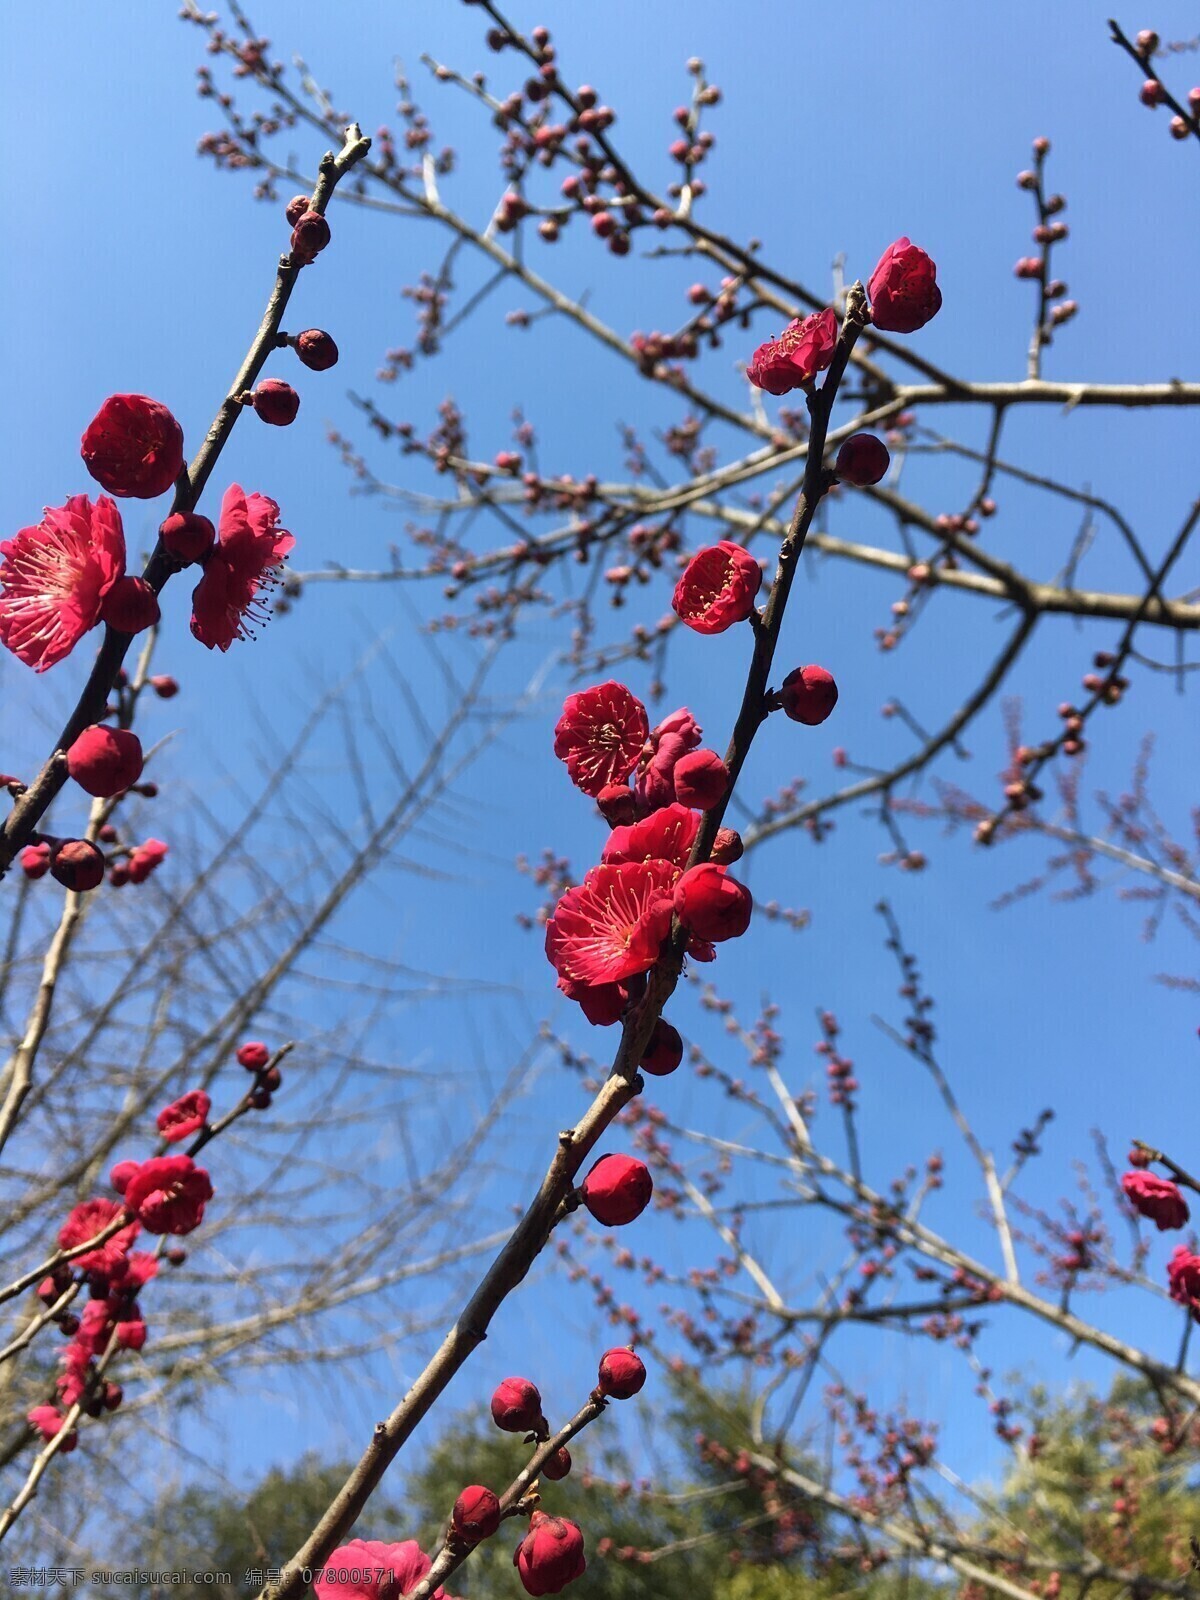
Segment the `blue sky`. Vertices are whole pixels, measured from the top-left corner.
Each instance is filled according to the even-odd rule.
[[[837,254],[865,275],[888,240],[907,232],[936,256],[946,307],[918,339],[922,354],[973,377],[1022,375],[1032,292],[1010,270],[1029,245],[1030,205],[1013,181],[1038,133],[1053,139],[1048,181],[1067,196],[1071,236],[1055,261],[1082,310],[1046,357],[1048,377],[1140,381],[1196,374],[1200,336],[1188,309],[1196,246],[1196,156],[1137,102],[1137,74],[1107,41],[1103,7],[1085,4],[858,6],[742,4],[736,30],[716,0],[678,6],[556,7],[560,61],[617,105],[622,146],[665,185],[671,107],[686,96],[685,57],[699,53],[723,90],[706,216],[820,289]],[[817,1082],[813,1009],[837,1011],[864,1084],[860,1125],[867,1159],[890,1172],[953,1140],[938,1105],[868,1019],[898,1014],[895,977],[871,904],[886,892],[933,990],[945,1062],[982,1136],[1001,1148],[1046,1104],[1059,1113],[1026,1192],[1041,1205],[1070,1190],[1091,1129],[1167,1142],[1196,1128],[1179,1116],[1195,1078],[1195,999],[1155,985],[1156,974],[1194,971],[1193,948],[1170,917],[1155,944],[1140,942],[1140,912],[1109,893],[1079,907],[1037,896],[995,915],[988,904],[1045,860],[1035,844],[988,855],[916,825],[930,870],[906,878],[877,864],[884,837],[870,820],[844,812],[825,846],[788,833],[751,864],[755,891],[814,913],[805,933],[762,924],[720,956],[717,980],[750,1014],[764,991],[781,1003],[795,1083]],[[76,441],[108,391],[147,391],[171,405],[195,445],[256,326],[283,235],[279,208],[254,203],[246,178],[219,174],[193,152],[213,113],[193,92],[202,37],[164,6],[99,11],[55,1],[8,18],[0,116],[18,176],[10,180],[0,282],[5,314],[7,471],[0,482],[0,530],[13,530],[86,485]],[[375,392],[385,409],[428,430],[447,392],[460,399],[480,456],[507,447],[514,404],[538,423],[542,461],[557,471],[620,473],[619,418],[652,431],[679,411],[558,321],[515,333],[503,314],[528,299],[502,288],[436,360],[382,390],[372,376],[387,346],[411,343],[412,307],[399,293],[443,248],[430,231],[334,204],[334,245],[297,291],[297,326],[328,326],[342,351],[333,373],[301,374],[302,412],[290,430],[241,423],[216,475],[275,495],[298,542],[295,565],[384,564],[402,523],[379,502],[356,498],[323,435],[330,423],[367,442],[347,391]],[[511,858],[550,846],[582,866],[598,847],[595,821],[551,754],[551,728],[568,680],[556,663],[562,626],[543,613],[506,664],[496,692],[509,698],[550,667],[538,706],[466,776],[463,842],[473,853],[451,883],[369,892],[349,910],[342,931],[430,970],[512,986],[513,998],[480,998],[466,1015],[412,1013],[402,1048],[469,1080],[481,1037],[492,1072],[553,1001],[548,967],[513,917],[533,904]],[[939,722],[1004,636],[988,605],[945,596],[897,659],[879,656],[870,634],[897,592],[883,579],[825,565],[797,590],[782,649],[832,667],[842,689],[836,716],[820,731],[768,725],[745,775],[750,801],[800,773],[825,786],[834,744],[880,766],[907,747],[878,709],[895,692],[927,726]],[[187,584],[169,589],[159,666],[184,682],[168,723],[184,730],[169,758],[183,777],[215,761],[254,771],[256,717],[285,733],[372,637],[382,633],[419,682],[429,667],[405,606],[440,611],[437,590],[317,586],[254,645],[211,656],[187,637]],[[440,138],[461,150],[463,171],[446,192],[480,222],[501,190],[493,134],[462,95],[430,85],[419,54],[509,77],[482,45],[479,15],[463,5],[326,7],[313,0],[262,0],[252,17],[284,60],[297,50],[369,132],[393,115],[392,59],[403,59]],[[1013,419],[1006,455],[1117,501],[1154,553],[1164,549],[1194,495],[1195,415],[1041,410]],[[1185,833],[1196,773],[1195,707],[1161,675],[1141,671],[1125,704],[1104,716],[1085,788],[1121,790],[1145,732],[1156,733],[1153,793],[1167,825]],[[532,1287],[507,1311],[452,1399],[467,1404],[523,1358],[574,1396],[602,1334],[581,1291],[542,1321]],[[692,264],[613,263],[577,230],[537,258],[622,333],[678,323]],[[346,1451],[410,1374],[401,1363],[374,1371],[380,1389],[339,1416],[299,1409],[273,1434],[253,1402],[219,1410],[227,1468],[254,1470],[303,1446]],[[1115,627],[1051,621],[1011,681],[1041,736]],[[83,652],[44,680],[0,662],[6,769],[32,765],[87,671]],[[721,748],[731,722],[745,639],[677,641],[668,706],[686,699]],[[1005,487],[991,548],[1052,578],[1078,524],[1074,511]],[[580,1103],[574,1083],[544,1076],[490,1193],[509,1202],[528,1193],[553,1133]],[[898,1374],[916,1410],[962,1399],[962,1370],[943,1352],[919,1346]],[[1004,756],[996,707],[969,735],[972,759],[948,775],[988,793]],[[969,474],[931,459],[910,462],[905,488],[951,510]],[[673,1116],[724,1126],[724,1107],[681,1073],[657,1090]],[[961,1412],[959,1470],[984,1472],[995,1457],[982,1414]],[[889,533],[871,509],[846,498],[828,512],[829,531],[868,541]],[[737,336],[700,365],[705,384],[740,404]],[[805,1241],[802,1221],[787,1271],[794,1285],[838,1257],[832,1241]],[[1084,574],[1095,588],[1132,585],[1126,558],[1103,545]],[[160,508],[131,501],[125,527],[132,547],[150,548]],[[1039,1341],[999,1333],[989,1349],[997,1371],[1035,1355]],[[1164,37],[1188,37],[1191,7],[1161,3],[1153,20]],[[417,484],[404,460],[368,445],[380,476]],[[880,1346],[862,1344],[863,1373],[884,1378]],[[1184,94],[1197,58],[1181,55],[1169,75]],[[1057,1369],[1104,1378],[1105,1367],[1083,1356]],[[314,144],[298,132],[284,141],[311,168]],[[644,602],[651,621],[667,606],[666,579]],[[1200,582],[1195,558],[1178,570],[1177,591]],[[664,1224],[645,1224],[655,1248],[673,1248]],[[1115,1300],[1098,1307],[1119,1331],[1126,1312]],[[952,1172],[941,1218],[962,1207]],[[716,1049],[688,1002],[678,1012]]]

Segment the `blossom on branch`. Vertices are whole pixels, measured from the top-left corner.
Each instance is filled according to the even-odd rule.
[[[514,1555],[514,1563],[526,1592],[532,1596],[556,1594],[581,1575],[586,1568],[583,1534],[574,1522],[536,1510],[531,1515],[529,1531],[517,1546]]]
[[[167,407],[145,395],[117,394],[106,399],[81,438],[81,454],[90,475],[112,494],[122,497],[154,498],[172,488],[184,467],[182,428]]]
[[[650,812],[675,803],[674,768],[680,757],[700,744],[703,731],[686,707],[673,712],[650,732],[645,751],[639,764],[635,786],[636,800],[643,810]]]
[[[504,1431],[515,1433],[545,1433],[547,1428],[543,1413],[540,1392],[531,1380],[521,1377],[511,1377],[502,1381],[494,1391],[490,1404],[491,1415],[496,1425]]]
[[[1171,1299],[1190,1308],[1194,1319],[1200,1322],[1200,1256],[1182,1244],[1177,1246],[1170,1259],[1167,1269],[1169,1293]]]
[[[296,544],[292,534],[278,526],[280,508],[272,498],[256,493],[248,494],[234,483],[223,496],[217,541],[208,556],[202,578],[194,590],[191,632],[204,646],[227,651],[235,639],[251,637],[248,623],[262,624],[270,613],[259,594],[277,581],[279,566]]]
[[[566,763],[571,781],[587,795],[598,796],[604,788],[626,782],[643,752],[650,728],[644,706],[624,685],[611,680],[568,696],[555,728],[554,753]]]
[[[312,1588],[319,1600],[396,1600],[412,1591],[429,1572],[433,1563],[414,1540],[391,1543],[355,1539],[333,1551],[319,1576],[314,1578]],[[439,1586],[433,1593],[430,1600],[451,1600]]]
[[[47,508],[40,524],[19,530],[15,537],[0,544],[0,641],[22,661],[41,673],[63,659],[100,619],[103,600],[125,572],[126,549],[120,513],[112,500],[102,496],[93,504],[86,495],[71,496],[63,507]]]
[[[672,603],[674,611],[688,627],[704,635],[718,634],[750,616],[762,581],[762,570],[757,560],[743,546],[731,541],[721,541],[715,545],[701,549],[692,557],[675,587]]]
[[[604,847],[601,859],[604,864],[668,862],[682,870],[686,864],[700,824],[698,813],[677,802],[671,802],[633,825],[614,827]]]
[[[134,1215],[149,1233],[183,1235],[194,1230],[202,1222],[205,1204],[214,1196],[208,1172],[186,1155],[155,1157],[141,1164],[127,1182],[124,1198],[126,1210]]]
[[[583,1203],[594,1218],[604,1226],[621,1226],[632,1222],[645,1208],[653,1195],[653,1181],[648,1167],[641,1160],[622,1154],[608,1154],[599,1158],[590,1170],[580,1188]]]
[[[1176,1184],[1146,1171],[1135,1171],[1126,1172],[1121,1181],[1125,1195],[1139,1214],[1155,1222],[1160,1231],[1182,1228],[1189,1219],[1189,1208]]]
[[[684,925],[701,941],[718,942],[742,935],[749,926],[754,903],[749,889],[729,876],[726,868],[710,863],[702,863],[686,870],[674,888],[674,907]]]
[[[671,889],[677,870],[663,861],[602,865],[590,870],[582,884],[565,891],[546,927],[546,955],[561,976],[585,984],[614,983],[649,970],[657,958],[672,920]]]
[[[770,340],[759,346],[747,367],[747,376],[753,385],[777,396],[810,384],[817,374],[829,366],[836,348],[838,335],[838,320],[834,309],[828,308],[801,319],[794,320],[777,339]]]
[[[67,766],[70,777],[93,797],[107,798],[119,794],[138,781],[143,771],[143,755],[140,740],[129,730],[97,724],[83,730],[67,750]]]
[[[57,1241],[60,1249],[68,1251],[96,1237],[121,1215],[123,1208],[118,1204],[103,1197],[97,1197],[75,1206],[59,1232]],[[130,1249],[140,1230],[137,1222],[131,1222],[95,1248],[74,1258],[73,1265],[83,1271],[97,1271],[109,1276],[119,1271],[123,1258]]]
[[[918,330],[935,316],[942,304],[942,294],[936,282],[936,266],[925,251],[911,244],[907,236],[901,236],[885,251],[870,278],[868,288],[872,323],[882,331],[906,334]]]
[[[598,1388],[606,1397],[618,1399],[631,1398],[641,1390],[646,1380],[646,1369],[640,1358],[629,1348],[619,1347],[606,1352],[599,1363]]]
[[[204,1090],[193,1090],[167,1106],[157,1114],[156,1125],[163,1139],[169,1143],[179,1141],[200,1130],[206,1122],[211,1105],[211,1098]]]

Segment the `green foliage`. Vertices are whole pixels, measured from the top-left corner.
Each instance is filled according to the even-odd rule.
[[[1002,1515],[983,1519],[977,1533],[983,1542],[1014,1549],[1017,1531],[1049,1559],[1076,1563],[1085,1552],[1111,1566],[1151,1577],[1181,1578],[1188,1570],[1188,1535],[1200,1529],[1195,1428],[1186,1431],[1180,1448],[1165,1451],[1154,1425],[1163,1431],[1160,1402],[1151,1387],[1141,1380],[1121,1375],[1105,1400],[1082,1387],[1056,1397],[1037,1387],[1025,1399],[1039,1445],[1032,1461],[1024,1454],[1011,1468],[997,1496]],[[1099,1579],[1088,1591],[1093,1600],[1114,1600],[1123,1586]]]

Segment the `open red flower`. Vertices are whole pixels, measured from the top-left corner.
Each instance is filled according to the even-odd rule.
[[[1176,1184],[1146,1171],[1135,1171],[1126,1172],[1121,1181],[1126,1196],[1141,1215],[1155,1222],[1160,1231],[1184,1227],[1189,1217],[1189,1208]]]
[[[43,1440],[48,1442],[56,1437],[64,1426],[65,1416],[53,1405],[41,1405],[31,1409],[27,1414],[27,1421],[40,1435]],[[77,1441],[76,1433],[73,1429],[68,1438],[60,1448],[60,1452],[73,1450]]]
[[[585,1571],[584,1539],[580,1528],[573,1522],[536,1510],[531,1515],[529,1531],[516,1547],[514,1562],[525,1590],[531,1597],[558,1593]]]
[[[157,1116],[156,1123],[159,1132],[167,1142],[177,1142],[198,1131],[204,1126],[211,1106],[210,1096],[203,1090],[193,1090],[164,1108]]]
[[[0,544],[0,642],[39,673],[66,657],[82,637],[99,621],[103,600],[124,573],[126,554],[121,516],[113,501],[102,496],[93,504],[86,495],[71,496],[63,507],[47,508],[39,525],[22,529],[11,539]]]
[[[122,1214],[123,1206],[104,1197],[97,1197],[75,1206],[58,1234],[58,1246],[67,1252],[96,1237]],[[119,1271],[124,1257],[130,1249],[140,1230],[136,1221],[121,1228],[96,1248],[73,1258],[73,1266],[84,1271],[95,1271],[110,1276]]]
[[[613,828],[602,852],[602,863],[609,864],[633,862],[666,861],[682,869],[686,864],[701,821],[698,813],[676,801],[651,813],[649,817],[630,825]]]
[[[829,366],[836,348],[838,335],[838,320],[834,309],[828,308],[791,323],[778,338],[767,341],[756,350],[747,368],[747,377],[755,386],[777,396],[809,383],[817,374]]]
[[[639,864],[601,865],[590,870],[583,883],[568,890],[560,899],[546,927],[546,955],[562,977],[588,984],[613,983],[650,969],[657,957],[672,920],[671,888],[678,871],[666,862],[655,861]]]
[[[116,394],[105,401],[81,438],[81,455],[90,474],[109,492],[121,497],[154,498],[172,488],[184,465],[182,428],[167,407],[143,394]]]
[[[672,603],[674,610],[688,627],[704,635],[718,634],[749,617],[762,581],[762,570],[757,560],[742,546],[731,541],[722,541],[715,545],[703,548],[692,557],[675,587]]]
[[[396,1600],[410,1593],[430,1571],[432,1561],[413,1540],[391,1543],[355,1539],[333,1551],[319,1576],[314,1578],[312,1587],[319,1600]],[[430,1600],[450,1600],[440,1586],[433,1593]]]
[[[925,251],[913,245],[907,236],[901,236],[885,251],[870,278],[868,288],[872,321],[879,330],[905,334],[913,332],[925,325],[941,308],[942,296],[936,282],[936,266]]]
[[[191,632],[203,645],[227,651],[235,639],[251,637],[251,625],[266,622],[270,610],[260,594],[276,582],[280,565],[296,544],[292,534],[278,526],[280,511],[276,501],[257,493],[246,494],[238,484],[232,484],[223,497],[217,540],[207,559],[202,578],[194,590]]]
[[[208,1172],[186,1155],[155,1157],[140,1165],[127,1184],[124,1197],[126,1209],[135,1215],[149,1233],[183,1235],[194,1230],[202,1221],[205,1205],[214,1195]]]
[[[133,1297],[158,1274],[159,1260],[153,1253],[146,1251],[132,1251],[121,1259],[117,1269],[109,1275],[110,1292],[118,1293]]]
[[[610,681],[568,696],[555,729],[554,754],[566,762],[571,781],[587,795],[596,796],[607,786],[624,783],[636,766],[648,738],[649,726],[645,707],[623,684]]]

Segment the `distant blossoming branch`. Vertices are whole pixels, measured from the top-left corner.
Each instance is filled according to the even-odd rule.
[[[173,502],[143,576],[127,574],[124,531],[114,500],[76,495],[0,545],[0,643],[39,673],[61,662],[93,627],[104,624],[104,637],[86,685],[47,763],[29,785],[9,775],[3,783],[16,802],[0,827],[0,875],[25,845],[35,852],[23,862],[32,878],[47,870],[76,893],[95,889],[105,874],[104,856],[91,840],[39,840],[36,826],[69,776],[95,796],[114,796],[140,777],[142,750],[135,734],[103,727],[131,638],[159,622],[158,594],[170,577],[192,563],[203,567],[193,598],[192,633],[204,645],[224,651],[264,619],[263,596],[295,541],[280,525],[276,501],[233,484],[225,494],[217,527],[195,509],[240,412],[249,406],[266,422],[284,426],[296,416],[300,398],[289,384],[272,378],[252,387],[275,349],[290,345],[306,367],[324,371],[337,360],[336,343],[317,328],[292,337],[282,331],[282,319],[301,270],[329,243],[330,229],[324,213],[341,178],[366,156],[371,142],[352,124],[339,153],[324,156],[312,196],[298,196],[286,209],[292,232],[289,252],[281,256],[269,305],[242,367],[190,467],[185,464],[183,429],[165,405],[144,395],[116,394],[106,400],[83,434],[80,451],[86,469],[110,496],[155,499],[174,487]]]
[[[57,1357],[61,1368],[51,1397],[27,1412],[29,1435],[43,1443],[19,1492],[0,1517],[0,1542],[18,1518],[55,1456],[75,1450],[81,1418],[99,1418],[121,1407],[123,1388],[107,1376],[113,1359],[123,1350],[141,1351],[149,1335],[137,1296],[156,1276],[163,1256],[175,1267],[184,1263],[185,1251],[167,1243],[198,1229],[214,1192],[208,1171],[194,1159],[207,1145],[246,1114],[268,1108],[283,1082],[280,1064],[291,1050],[290,1044],[272,1052],[261,1041],[247,1041],[237,1049],[237,1062],[253,1076],[249,1089],[219,1121],[210,1124],[211,1097],[203,1090],[193,1090],[161,1109],[155,1123],[166,1150],[143,1161],[127,1159],[115,1163],[109,1179],[116,1201],[101,1194],[75,1205],[58,1231],[58,1250],[48,1259],[0,1291],[0,1304],[35,1285],[44,1309],[0,1353],[0,1364],[17,1356],[44,1328],[55,1327],[68,1339]],[[142,1232],[158,1237],[159,1245],[153,1253],[132,1248]],[[191,1138],[187,1153],[168,1154],[170,1147]],[[90,1295],[80,1315],[72,1307],[84,1290]]]

